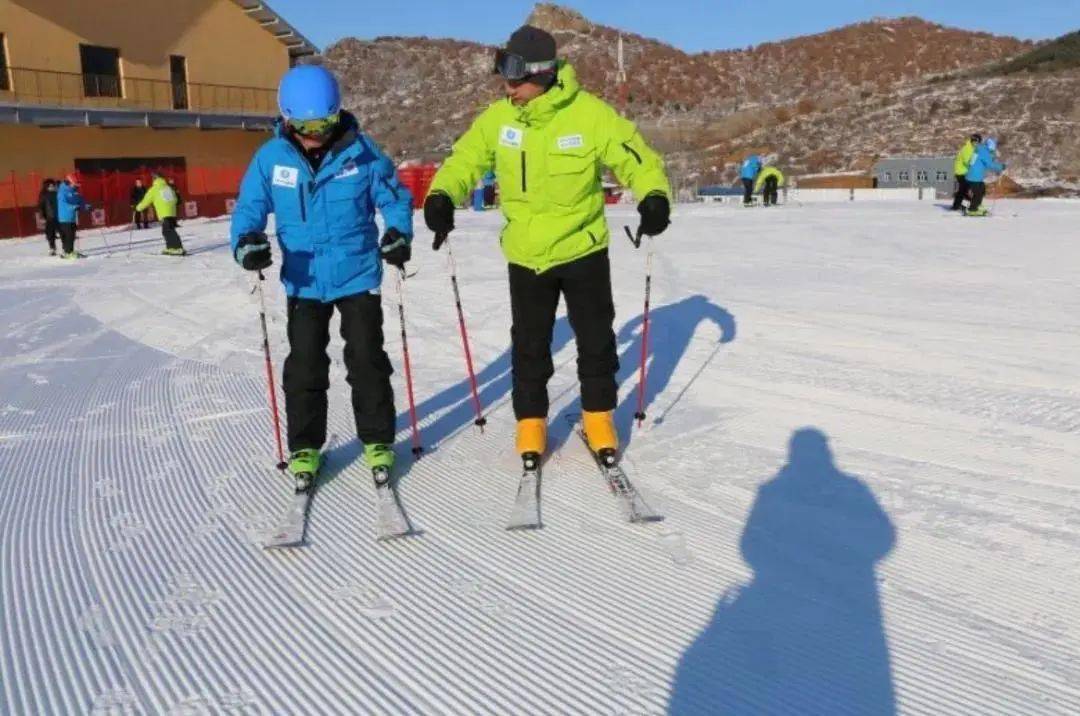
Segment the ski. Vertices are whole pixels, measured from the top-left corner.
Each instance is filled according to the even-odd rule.
[[[376,506],[376,541],[385,541],[412,535],[413,531],[404,513],[397,495],[391,484],[389,471],[385,466],[372,469],[372,476],[375,484]]]
[[[617,498],[625,518],[630,522],[635,524],[661,521],[665,518],[650,508],[620,465],[612,458],[607,460],[590,449],[582,424],[571,419],[574,430],[592,457],[612,494]]]
[[[296,489],[291,499],[290,505],[277,526],[269,534],[262,548],[267,549],[297,547],[303,544],[306,531],[308,513],[315,490],[315,476],[305,476],[298,475]]]
[[[506,526],[506,530],[523,530],[538,529],[542,527],[539,499],[541,476],[541,469],[540,458],[534,454],[525,454],[523,458],[523,470],[520,478],[513,508],[510,517]]]

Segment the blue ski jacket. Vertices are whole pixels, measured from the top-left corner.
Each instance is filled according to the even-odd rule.
[[[741,169],[741,178],[754,180],[762,167],[762,161],[758,155],[751,155],[743,161]]]
[[[57,192],[57,220],[61,223],[77,223],[78,217],[78,211],[87,204],[76,187],[65,181],[60,183]]]
[[[342,112],[343,134],[335,141],[316,172],[302,152],[286,135],[283,123],[279,121],[274,136],[257,151],[243,179],[231,223],[231,245],[234,259],[241,235],[265,230],[269,213],[275,213],[278,244],[281,252],[280,277],[288,296],[328,302],[380,288],[382,281],[382,264],[374,209],[381,211],[386,228],[395,228],[412,241],[413,215],[411,194],[399,181],[393,164],[371,139],[361,132],[353,115]]]
[[[969,162],[966,176],[967,182],[984,182],[988,171],[999,172],[1004,170],[1005,166],[996,160],[995,155],[986,147],[984,143],[980,143],[976,148],[975,152]]]

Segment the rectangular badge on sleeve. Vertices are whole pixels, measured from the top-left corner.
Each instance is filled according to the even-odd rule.
[[[297,168],[279,165],[274,165],[272,181],[273,185],[289,188],[297,188],[299,172]]]
[[[557,142],[558,148],[561,150],[580,148],[584,146],[583,136],[580,134],[575,134],[557,138]]]
[[[524,131],[508,125],[504,125],[500,131],[499,143],[504,146],[512,148],[521,148],[523,139]]]

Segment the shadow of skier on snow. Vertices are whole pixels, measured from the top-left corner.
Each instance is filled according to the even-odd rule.
[[[680,716],[692,714],[819,714],[852,713],[892,716],[896,710],[888,647],[874,567],[895,546],[896,530],[868,487],[858,478],[841,472],[834,464],[826,435],[814,428],[802,428],[791,436],[787,464],[759,489],[740,541],[741,554],[755,574],[749,584],[723,595],[710,622],[681,657],[674,679],[668,712]]]
[[[693,339],[698,326],[704,321],[713,321],[721,331],[718,346],[735,340],[735,320],[730,313],[699,294],[653,309],[650,316],[649,363],[645,408],[667,387]],[[458,432],[472,427],[475,416],[468,377],[464,377],[450,387],[417,404],[417,413],[420,418],[445,411],[432,421],[421,424],[421,439],[425,454],[432,453]],[[620,368],[616,380],[621,384],[631,381],[635,387],[616,408],[616,423],[625,445],[631,442],[633,417],[637,404],[636,388],[641,349],[641,329],[643,318],[640,314],[625,323],[617,332],[617,344],[626,344],[620,355]],[[507,348],[477,373],[478,394],[486,416],[511,398],[512,383],[511,349]],[[557,450],[571,435],[570,423],[566,418],[581,412],[577,382],[570,389],[574,396],[572,401],[549,421],[549,453]],[[406,476],[412,464],[409,412],[404,407],[397,415],[398,481]],[[566,315],[562,315],[556,320],[553,331],[552,356],[556,355],[575,339]],[[357,456],[362,452],[359,443],[354,440],[340,448]],[[560,402],[561,394],[551,390],[552,404]]]
[[[698,326],[703,322],[711,321],[720,329],[721,335],[716,347],[734,341],[736,336],[736,323],[733,315],[700,293],[676,302],[653,308],[650,313],[645,400],[645,411],[647,416],[656,397],[668,387],[677,368],[691,344]],[[624,448],[631,443],[634,435],[634,415],[637,411],[639,371],[643,336],[642,332],[643,314],[639,314],[622,325],[616,336],[617,345],[627,344],[619,356],[620,367],[616,378],[619,386],[630,384],[634,387],[620,402],[615,411],[616,426]],[[551,421],[549,429],[549,443],[552,451],[557,449],[571,436],[570,418],[581,413],[580,399],[576,399]],[[682,392],[664,411],[665,415],[682,396]],[[707,362],[717,353],[715,348]]]

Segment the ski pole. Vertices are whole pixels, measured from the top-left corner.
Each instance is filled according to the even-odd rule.
[[[129,238],[127,250],[127,255],[130,259],[133,238],[133,234],[135,229],[135,224],[136,220],[137,212],[133,212],[132,216],[132,220],[131,224],[129,228]]]
[[[411,371],[410,357],[407,340],[404,303],[404,289],[405,273],[403,268],[399,268],[397,275],[397,287],[399,318],[401,333],[405,374],[413,445],[412,454],[418,459],[423,450],[421,443],[416,412]]]
[[[263,342],[263,348],[270,404],[275,434],[278,462],[276,466],[278,470],[286,470],[287,464],[284,459],[278,407],[275,388],[268,335],[264,294],[262,284],[265,279],[260,269],[257,273],[256,291],[258,291],[260,307],[260,320]]]
[[[991,203],[990,213],[992,216],[995,212],[997,202],[1001,195],[1004,189],[1001,181],[1004,179],[1006,170],[1003,169],[999,176],[998,180],[995,184],[995,188],[994,197]]]
[[[646,417],[644,410],[645,406],[645,393],[647,377],[647,366],[649,330],[649,321],[652,265],[653,261],[653,241],[649,236],[646,264],[645,291],[642,336],[642,346],[640,360],[638,402],[637,411],[634,416],[640,429]],[[636,247],[640,246],[642,236],[639,228],[636,238],[631,233],[629,227],[625,227],[628,236]]]
[[[446,243],[448,255],[448,264],[458,319],[460,332],[471,390],[472,399],[476,416],[474,423],[482,433],[487,421],[482,412],[482,408],[478,393],[477,380],[475,374],[464,316],[456,273],[456,263],[453,256],[451,244],[447,238]]]
[[[99,233],[104,243],[106,250],[106,257],[109,258],[111,257],[111,247],[106,236],[105,232],[104,227],[99,227]]]

